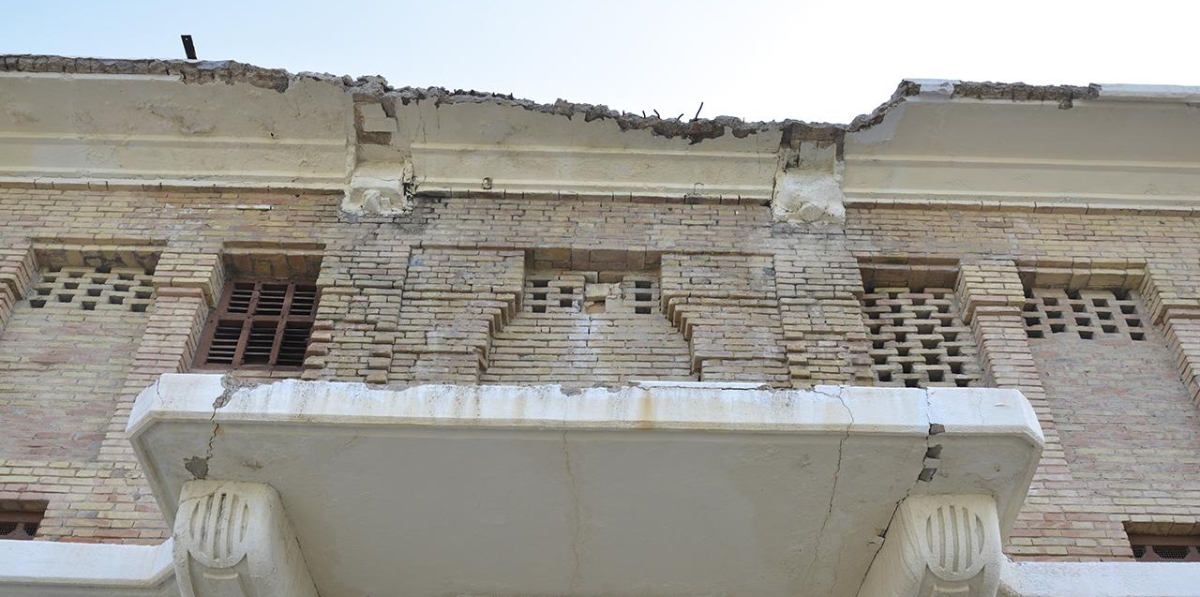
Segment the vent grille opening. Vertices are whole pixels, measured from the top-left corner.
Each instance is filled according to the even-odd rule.
[[[1143,319],[1139,312],[1136,293],[1102,290],[1074,290],[1035,288],[1029,291],[1022,313],[1025,331],[1029,338],[1044,339],[1054,334],[1073,333],[1083,340],[1101,340],[1126,338],[1135,341],[1144,341],[1146,337]]]
[[[210,316],[198,355],[197,365],[218,367],[297,368],[302,366],[311,334],[319,297],[318,289],[313,283],[249,281],[241,280],[227,283],[224,295],[215,312]]]
[[[1144,535],[1130,534],[1129,538],[1134,557],[1138,562],[1200,562],[1200,536],[1194,535]]]
[[[36,535],[43,519],[47,503],[43,501],[28,501],[0,500],[0,540],[32,540]]]
[[[972,387],[980,382],[982,373],[972,332],[961,320],[954,292],[948,288],[911,289],[907,287],[871,288],[862,298],[868,340],[871,346],[868,353],[872,360],[871,371],[877,385],[916,388],[939,387]]]

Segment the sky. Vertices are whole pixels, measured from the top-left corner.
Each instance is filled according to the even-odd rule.
[[[180,34],[192,34],[200,60],[234,60],[289,70],[384,76],[394,86],[436,86],[497,92],[545,102],[563,99],[637,113],[693,117],[703,101],[700,117],[730,115],[749,120],[795,119],[844,123],[884,102],[905,77],[1056,84],[1125,83],[1200,85],[1195,32],[1200,2],[1141,0],[1137,2],[1087,1],[823,1],[538,1],[528,0],[392,2],[295,0],[288,2],[202,0],[197,2],[73,1],[10,2],[0,15],[0,52],[124,58],[184,58]]]

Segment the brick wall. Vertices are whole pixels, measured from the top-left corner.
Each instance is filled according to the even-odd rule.
[[[876,384],[873,331],[864,313],[864,263],[897,265],[909,290],[944,289],[933,299],[953,306],[949,343],[975,342],[974,384],[1019,388],[1032,400],[1047,436],[1047,450],[1008,550],[1017,557],[1087,559],[1128,557],[1122,522],[1196,521],[1200,508],[1190,496],[1198,472],[1186,458],[1159,459],[1189,447],[1200,426],[1191,410],[1200,385],[1200,221],[1180,215],[876,208],[852,208],[845,227],[817,229],[771,223],[768,206],[758,204],[488,197],[421,199],[413,216],[394,218],[347,217],[337,210],[340,196],[315,194],[0,189],[0,279],[0,357],[30,358],[35,348],[16,339],[47,327],[30,324],[40,249],[49,263],[134,245],[158,255],[145,312],[122,312],[122,321],[78,321],[128,345],[110,371],[80,381],[79,396],[106,396],[107,412],[96,420],[61,415],[38,417],[53,426],[89,425],[89,448],[63,457],[35,453],[33,440],[7,438],[0,445],[0,498],[49,501],[42,540],[156,542],[167,534],[122,433],[135,396],[161,373],[191,369],[201,328],[227,277],[263,269],[315,275],[322,295],[303,371],[238,373],[253,382],[281,376],[402,385],[425,382],[486,383],[611,383],[654,378],[752,381],[799,388],[821,383]],[[1023,322],[1026,283],[1035,270],[1068,290],[1115,284],[1141,294],[1147,332],[1136,351],[1093,345],[1053,368],[1042,340],[1028,338]],[[1140,375],[1110,379],[1111,401],[1081,391],[1097,380],[1077,377],[1090,360],[1126,358]],[[1176,477],[1169,500],[1144,480],[1096,481],[1105,466],[1130,472],[1147,467],[1156,478]],[[0,394],[0,419],[23,409],[20,399]],[[536,300],[533,280],[553,278],[555,292]],[[650,307],[641,306],[630,282],[649,283]],[[1108,408],[1136,380],[1139,398]],[[1153,433],[1140,404],[1158,403]],[[0,387],[17,373],[8,360],[0,365]],[[66,363],[49,363],[48,373],[69,372]],[[112,317],[109,311],[83,311],[93,318]],[[869,272],[866,286],[885,289]],[[925,373],[917,385],[941,383]]]

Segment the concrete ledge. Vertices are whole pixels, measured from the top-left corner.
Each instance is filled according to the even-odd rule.
[[[0,541],[0,594],[6,597],[143,596],[177,596],[172,555],[173,543],[169,540],[157,546],[112,545],[27,541]]]
[[[1090,563],[1010,562],[1002,569],[999,595],[1006,597],[1191,597],[1200,596],[1200,563]]]

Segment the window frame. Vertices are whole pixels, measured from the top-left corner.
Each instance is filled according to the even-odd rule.
[[[305,350],[310,343],[322,291],[314,279],[282,279],[243,277],[237,277],[226,281],[220,301],[210,311],[202,330],[194,360],[194,369],[225,370],[296,371],[303,369],[303,355],[297,365],[277,364],[288,324],[306,324]],[[208,361],[218,327],[235,321],[242,327],[230,363],[213,363]],[[250,344],[251,330],[256,328],[256,323],[274,324],[272,346],[266,362],[245,362],[246,351]],[[278,314],[266,314],[256,313],[263,287],[269,285],[286,286],[283,301]],[[298,287],[312,287],[312,308],[307,315],[292,314],[291,309]],[[231,312],[230,307],[239,286],[254,285],[245,312]]]

